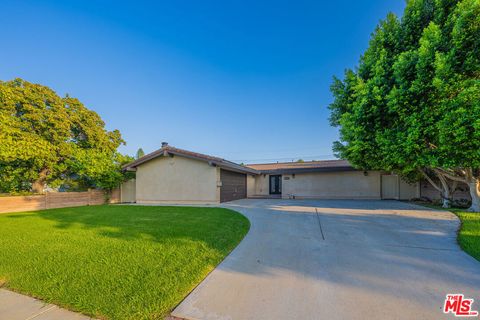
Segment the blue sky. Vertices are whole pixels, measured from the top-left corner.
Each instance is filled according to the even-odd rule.
[[[0,54],[0,80],[8,80],[18,77],[51,87],[61,95],[67,93],[78,98],[89,108],[100,114],[109,129],[119,129],[127,143],[120,151],[133,155],[140,146],[148,153],[158,148],[163,140],[172,145],[245,163],[280,161],[302,158],[306,160],[333,158],[331,147],[338,134],[328,123],[328,104],[333,100],[329,88],[334,75],[341,76],[345,68],[355,66],[361,53],[366,49],[370,35],[379,21],[390,11],[400,16],[405,6],[404,0],[267,1],[17,1],[4,0],[1,7],[2,39]]]

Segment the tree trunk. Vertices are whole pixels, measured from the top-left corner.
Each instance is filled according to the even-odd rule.
[[[47,173],[47,169],[43,169],[39,174],[39,176],[32,184],[32,192],[35,193],[43,193],[44,191],[46,181]]]
[[[442,185],[442,194],[441,192],[442,200],[442,207],[445,208],[449,208],[451,207],[451,203],[450,186],[448,185],[448,181],[446,180],[444,176],[437,172],[437,175]]]
[[[471,197],[472,199],[472,204],[470,208],[469,207],[469,211],[474,212],[480,212],[480,179],[476,178],[471,182],[468,183]]]
[[[32,192],[35,193],[43,193],[43,189],[45,188],[45,184],[39,179],[37,180],[35,180],[32,184]]]
[[[442,207],[445,208],[451,208],[451,200],[448,198],[443,198],[442,201]]]
[[[419,168],[418,170],[431,185],[438,191],[439,191],[443,201],[444,201],[443,205],[445,206],[445,197],[443,196],[444,192],[444,188],[439,186],[429,175],[428,172],[431,173],[438,173],[434,170],[428,170],[423,168]]]
[[[32,192],[35,193],[40,194],[38,193],[43,193],[44,189],[44,180],[38,179],[32,183]]]

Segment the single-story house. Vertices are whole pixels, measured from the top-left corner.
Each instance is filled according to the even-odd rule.
[[[407,184],[396,175],[380,171],[364,171],[355,169],[346,160],[332,160],[297,162],[242,165],[221,158],[202,154],[173,147],[163,142],[162,147],[158,150],[144,156],[123,167],[125,170],[136,171],[136,180],[122,186],[122,198],[139,203],[213,204],[245,198],[322,199],[408,199],[420,197],[420,184]]]

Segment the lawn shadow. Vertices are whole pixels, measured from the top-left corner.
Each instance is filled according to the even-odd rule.
[[[418,288],[438,286],[434,292],[455,291],[475,292],[474,298],[480,299],[480,263],[459,249],[455,237],[460,222],[452,213],[395,201],[308,200],[242,200],[224,204],[224,207],[238,211],[250,220],[251,227],[247,236],[217,268],[221,271],[263,277],[275,277],[278,273],[286,272],[315,281],[375,292],[383,295],[421,297],[428,295],[428,290]],[[66,230],[75,226],[97,231],[101,236],[126,240],[146,239],[162,243],[174,239],[199,241],[210,247],[228,254],[225,243],[226,236],[245,227],[232,212],[217,208],[134,206],[92,206],[81,209],[69,208],[42,211],[24,216],[38,216],[56,223],[55,227]]]
[[[146,206],[99,205],[101,206],[91,206],[45,210],[32,213],[16,213],[8,214],[7,218],[16,219],[41,218],[54,222],[54,228],[65,230],[77,228],[95,231],[99,236],[125,240],[146,240],[163,243],[177,239],[188,241],[202,242],[208,247],[224,252],[229,251],[240,241],[248,230],[249,226],[248,220],[240,214],[229,209],[219,208]]]

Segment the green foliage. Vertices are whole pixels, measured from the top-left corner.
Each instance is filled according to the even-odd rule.
[[[85,187],[99,187],[110,189],[116,186],[123,178],[119,166],[127,160],[116,151],[120,144],[124,143],[118,130],[106,131],[104,123],[98,114],[88,109],[77,99],[68,96],[61,98],[50,88],[18,79],[5,82],[0,81],[0,192],[14,192],[31,190],[41,192],[45,183],[51,186],[58,186],[67,181],[75,180]]]
[[[136,159],[138,159],[144,156],[145,154],[142,148],[139,148],[137,151],[136,155]]]
[[[84,149],[78,151],[74,160],[69,162],[68,165],[76,175],[76,179],[83,182],[86,185],[94,186],[103,189],[110,190],[118,187],[119,183],[129,179],[133,173],[129,172],[122,172],[121,167],[126,164],[134,160],[133,157],[122,155],[116,152],[112,153],[100,152],[97,150],[82,150]]]
[[[123,206],[93,206],[55,209],[24,213],[1,214],[0,220],[0,282],[4,281],[7,287],[100,319],[163,319],[240,242],[249,229],[249,220],[242,215],[229,209],[219,208]]]
[[[415,179],[419,168],[432,168],[439,167],[450,170],[461,168],[472,168],[478,180],[480,164],[480,0],[409,0],[401,21],[391,14],[379,24],[370,41],[369,47],[361,58],[357,70],[347,70],[342,81],[335,78],[331,87],[335,99],[331,105],[331,124],[340,127],[340,140],[334,144],[334,151],[341,157],[349,160],[354,166],[364,169],[382,169],[395,171],[410,179]]]

